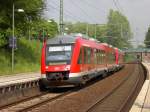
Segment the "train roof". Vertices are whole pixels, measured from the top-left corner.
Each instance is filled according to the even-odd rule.
[[[68,44],[75,43],[75,40],[79,37],[75,36],[77,37],[69,35],[68,35],[64,35],[60,36],[57,36],[53,38],[47,40],[47,44],[52,44],[50,45],[59,44]]]

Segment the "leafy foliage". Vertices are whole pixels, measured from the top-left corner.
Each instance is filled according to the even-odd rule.
[[[41,43],[39,39],[43,41],[44,38],[51,38],[55,36],[58,32],[57,23],[53,20],[49,21],[49,22],[41,17],[44,6],[44,0],[1,0],[0,3],[0,69],[0,75],[3,74],[8,74],[12,72],[11,69],[11,59],[12,53],[11,55],[11,50],[8,46],[8,41],[11,36],[12,38],[12,23],[13,11],[12,13],[13,4],[14,2],[15,8],[15,37],[17,37],[17,43],[18,49],[15,50],[15,57],[14,63],[15,61],[14,68],[14,73],[31,71],[35,71],[39,70],[40,62],[40,51],[41,53],[40,47]],[[18,9],[22,9],[25,11],[23,12],[18,12],[17,8]]]
[[[40,67],[40,61],[41,51],[42,43],[39,41],[34,40],[30,41],[24,38],[20,38],[22,39],[18,39],[18,43],[17,47],[18,46],[16,50],[15,49],[14,69],[13,73],[28,72],[33,71],[31,72],[35,71],[38,71]],[[11,50],[7,50],[3,48],[0,48],[1,55],[0,56],[0,75],[7,74],[12,74],[11,65]]]
[[[106,35],[107,31],[107,25],[101,25],[103,26],[96,24],[91,24],[78,22],[73,24],[71,23],[66,23],[66,27],[68,28],[68,31],[65,32],[69,34],[72,33],[77,33],[88,34],[89,37],[93,37],[93,38],[97,37],[95,38],[100,39],[100,37],[104,37]],[[96,35],[95,33],[96,30]]]
[[[7,42],[7,41],[10,36],[11,36],[12,32],[12,15],[13,17],[12,12],[12,7],[14,2],[15,8],[15,35],[21,34],[24,29],[27,29],[24,27],[28,27],[26,26],[27,20],[25,19],[30,16],[31,18],[36,19],[40,16],[38,15],[39,11],[39,8],[41,8],[43,4],[42,0],[31,0],[33,1],[29,0],[2,0],[0,4],[0,33],[2,36],[0,39],[0,46],[2,46],[8,43]],[[24,9],[24,10],[26,12],[22,13],[17,12],[17,9],[21,9],[19,8]]]
[[[15,8],[15,36],[18,38],[27,37],[25,38],[33,37],[33,36],[35,33],[37,38],[38,37],[40,36],[40,32],[43,32],[43,36],[49,35],[49,37],[52,37],[58,33],[57,24],[55,21],[51,20],[51,23],[50,23],[45,20],[41,18],[43,7],[44,9],[44,0],[2,0],[0,4],[0,47],[4,46],[4,45],[8,44],[8,38],[11,37],[12,33],[12,7],[14,2]],[[18,9],[22,9],[25,11],[23,12],[18,12],[17,8]],[[41,30],[45,29],[44,30],[44,31]]]
[[[150,48],[150,27],[149,27],[147,32],[146,35],[144,42],[147,48]]]
[[[127,47],[131,47],[129,40],[132,38],[132,33],[130,27],[130,25],[126,17],[119,12],[117,11],[110,10],[109,17],[108,15],[108,20],[107,24],[91,24],[78,22],[73,24],[71,23],[66,23],[66,27],[68,27],[69,31],[68,29],[67,33],[78,33],[87,34],[87,26],[88,28],[88,36],[98,39],[99,41],[108,43],[116,47],[122,48]]]
[[[107,41],[108,43],[113,45],[114,46],[121,48],[130,46],[130,43],[127,41],[130,40],[132,38],[132,34],[131,32],[130,25],[126,17],[119,12],[117,11],[110,10],[109,16],[108,17],[108,21],[107,25],[109,26],[107,26],[108,30],[107,28],[108,41]]]
[[[40,20],[32,22],[31,29],[32,38],[44,38],[42,37],[47,38],[51,38],[55,36],[57,33],[58,35],[58,30],[57,23],[53,20],[49,20],[49,21],[42,19],[40,19]]]

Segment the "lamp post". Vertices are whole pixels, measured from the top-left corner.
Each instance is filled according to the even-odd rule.
[[[13,29],[12,33],[13,31],[12,36],[12,72],[14,69],[14,30],[15,28],[14,23],[15,25],[14,20],[14,15],[15,17],[14,12],[15,7],[13,2],[13,10],[12,14],[13,12],[12,25],[12,31]]]
[[[60,30],[59,28],[60,32],[60,35],[63,35],[64,33],[64,27],[63,14],[63,9],[64,11],[63,4],[63,0],[60,0],[60,15],[59,20]]]
[[[31,16],[28,17],[25,13],[28,23],[28,40],[31,41],[31,29],[32,31],[31,22]],[[24,12],[24,11],[23,10],[23,12]]]
[[[89,26],[87,22],[86,27],[86,34],[88,37],[89,33]]]
[[[12,72],[14,69],[14,49],[15,47],[14,48],[15,44],[14,46],[15,34],[15,5],[13,1],[12,17]],[[23,9],[19,9],[16,11],[20,12],[24,12],[24,10]]]
[[[66,31],[64,31],[64,35],[67,35],[69,30],[68,26],[67,28],[66,26],[64,30]]]

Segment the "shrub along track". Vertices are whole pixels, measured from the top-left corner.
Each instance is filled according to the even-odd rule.
[[[116,73],[102,80],[98,81],[79,90],[73,92],[72,90],[63,93],[53,94],[49,93],[51,94],[48,99],[45,95],[45,98],[41,97],[32,100],[28,102],[22,103],[15,107],[15,106],[7,108],[5,111],[28,111],[43,112],[41,111],[48,112],[87,112],[85,111],[92,112],[102,112],[106,111],[112,112],[123,111],[127,111],[130,107],[132,103],[136,96],[134,96],[132,100],[129,100],[132,102],[126,103],[129,99],[130,99],[133,92],[135,88],[136,89],[139,90],[135,93],[139,93],[138,92],[142,85],[145,78],[140,76],[144,76],[143,68],[138,64],[128,64],[123,69]],[[142,79],[142,82],[140,82],[140,87],[138,86],[140,88],[136,88],[135,84],[139,84],[139,79]],[[43,100],[41,99],[45,99],[45,101]],[[4,111],[4,110],[0,110],[0,111]]]

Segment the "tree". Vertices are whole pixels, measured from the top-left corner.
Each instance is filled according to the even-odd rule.
[[[40,15],[42,10],[44,6],[44,1],[42,0],[1,0],[0,5],[0,46],[7,44],[8,38],[9,37],[11,36],[12,32],[12,9],[13,3],[15,4],[15,36],[17,36],[21,34],[25,34],[25,32],[28,32],[24,30],[28,28],[29,18],[33,21],[40,19]],[[23,13],[18,13],[16,10],[17,9],[21,9],[19,8],[24,9],[25,12]]]
[[[74,23],[65,23],[65,24],[68,29],[67,33],[69,34],[72,33],[78,33],[87,34],[88,32],[88,36],[94,38],[95,38],[96,35],[96,39],[101,40],[105,39],[103,37],[106,35],[107,31],[107,25],[105,25],[91,24],[78,22],[76,23],[72,24]],[[95,36],[95,32],[96,30],[96,34]]]
[[[31,30],[32,38],[43,38],[43,37],[47,38],[51,38],[55,36],[57,33],[58,35],[58,28],[57,24],[54,20],[50,20],[50,22],[48,22],[48,21],[44,19],[39,19],[41,20],[36,21],[35,20],[32,24]]]
[[[126,17],[119,12],[117,11],[110,10],[109,17],[108,15],[107,30],[107,42],[112,45],[116,47],[117,47],[121,48],[129,46],[131,44],[127,41],[130,40],[132,38],[132,34],[129,22]]]
[[[146,35],[144,42],[144,43],[148,49],[149,47],[150,49],[150,27],[149,27],[147,32]]]
[[[68,33],[70,34],[71,33],[79,33],[86,34],[86,23],[83,23],[79,22],[72,24],[74,23],[67,22],[69,23],[65,23],[65,25],[68,29]]]

